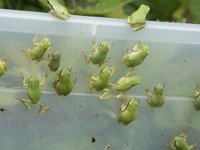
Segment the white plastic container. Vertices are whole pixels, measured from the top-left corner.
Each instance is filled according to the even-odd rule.
[[[192,97],[196,86],[200,81],[200,71],[199,67],[200,61],[200,25],[174,23],[152,22],[148,22],[145,29],[135,32],[126,24],[125,20],[93,17],[72,16],[69,20],[65,21],[55,18],[51,14],[21,11],[6,10],[0,9],[0,56],[8,56],[8,73],[0,78],[0,107],[7,109],[6,111],[0,113],[0,149],[5,150],[59,150],[63,149],[80,150],[103,150],[105,145],[110,145],[112,150],[153,150],[157,149],[168,150],[168,145],[175,136],[180,134],[184,128],[188,136],[188,144],[197,144],[197,150],[200,143],[200,113],[195,110],[192,101]],[[97,75],[100,69],[92,64],[86,64],[81,51],[91,53],[92,41],[96,39],[99,42],[106,40],[112,43],[112,49],[107,56],[111,57],[106,65],[110,67],[116,66],[116,71],[112,78],[112,82],[116,82],[118,78],[125,74],[128,70],[121,60],[127,48],[131,48],[136,42],[140,41],[150,46],[150,53],[143,63],[133,71],[142,77],[142,83],[128,91],[128,95],[138,97],[139,105],[139,111],[136,120],[126,127],[118,123],[116,117],[121,101],[114,99],[103,101],[99,100],[97,93],[89,93],[87,85],[89,75],[93,74]],[[52,41],[53,45],[49,52],[56,50],[62,53],[61,67],[72,67],[73,76],[78,80],[72,94],[66,97],[57,95],[52,88],[52,81],[54,80],[55,72],[50,74],[41,99],[42,102],[50,106],[50,110],[42,116],[37,116],[35,108],[28,112],[16,98],[27,98],[25,88],[22,87],[19,73],[22,72],[27,76],[31,74],[35,74],[42,78],[48,70],[47,61],[42,61],[38,63],[32,62],[23,56],[23,46],[27,49],[33,47],[32,38],[34,34],[38,35],[39,40],[44,37],[48,36]],[[145,89],[154,87],[158,83],[166,83],[165,92],[165,103],[161,109],[153,109],[148,106],[147,102]],[[92,144],[92,137],[97,140]]]

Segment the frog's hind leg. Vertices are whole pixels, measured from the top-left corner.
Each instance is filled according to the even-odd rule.
[[[49,110],[49,106],[47,106],[41,103],[40,103],[35,104],[39,106],[39,108],[37,114],[39,115],[43,115],[45,112]]]
[[[18,99],[25,107],[26,109],[30,110],[31,108],[30,104],[31,105],[32,104],[30,100],[22,99]]]

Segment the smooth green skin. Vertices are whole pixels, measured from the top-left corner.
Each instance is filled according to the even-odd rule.
[[[48,65],[50,70],[55,72],[56,71],[57,71],[60,65],[60,63],[61,53],[55,52],[53,52],[50,57],[50,59]]]
[[[57,17],[64,20],[68,19],[70,16],[70,15],[66,7],[61,4],[56,0],[49,0],[47,1],[49,8],[50,6],[51,12],[52,14]]]
[[[141,81],[141,77],[138,75],[130,75],[130,73],[128,73],[128,74],[120,78],[117,82],[115,86],[117,91],[121,91],[124,92],[128,90],[134,86],[138,85],[138,83],[139,85]]]
[[[138,43],[133,47],[132,51],[124,55],[123,60],[123,61],[127,67],[134,67],[141,64],[148,55],[149,53],[149,49],[147,45],[142,45],[139,43]]]
[[[89,63],[90,61],[94,64],[96,65],[97,63],[99,66],[102,65],[104,63],[106,58],[107,54],[111,47],[111,43],[110,45],[107,41],[102,42],[99,46],[100,47],[96,47],[96,43],[93,43],[93,53],[91,55],[87,56],[84,54],[85,58],[86,58],[86,62]]]
[[[160,84],[156,85],[154,88],[154,90],[155,91],[151,92],[148,90],[146,90],[149,97],[148,101],[149,105],[153,108],[154,107],[161,107],[164,103],[164,86]]]
[[[190,147],[187,143],[187,137],[185,133],[183,133],[180,135],[175,137],[174,139],[170,144],[170,146],[171,150],[194,150],[194,145],[190,145]]]
[[[66,95],[70,94],[74,87],[75,81],[72,79],[71,74],[71,70],[69,69],[61,69],[57,74],[55,80],[53,84],[53,86],[58,95],[62,95],[66,96]]]
[[[103,89],[108,87],[109,85],[109,79],[112,74],[111,70],[107,67],[104,67],[100,72],[98,77],[93,77],[92,75],[92,81],[89,82],[89,86],[92,91],[93,87],[96,91],[102,91]]]
[[[127,23],[130,24],[134,31],[135,29],[135,31],[143,29],[145,26],[146,21],[146,17],[149,12],[150,8],[149,6],[145,5],[142,4],[136,11],[131,14],[132,15],[127,18]]]
[[[35,46],[33,49],[29,49],[28,52],[27,56],[28,55],[32,60],[38,60],[42,59],[42,58],[46,51],[50,48],[51,44],[51,42],[49,38],[44,38],[41,42],[37,43],[35,43],[33,42]],[[34,39],[33,40],[34,42]]]
[[[110,86],[109,79],[112,75],[114,72],[115,68],[113,68],[109,69],[108,67],[104,67],[100,72],[98,77],[94,77],[94,76],[91,77],[91,81],[89,81],[89,88],[91,93],[93,88],[98,92],[103,91],[102,96],[101,94],[100,99],[106,99],[110,97],[108,94],[110,90]]]
[[[6,73],[7,69],[7,64],[5,60],[0,59],[0,76],[4,75]]]
[[[194,93],[194,98],[193,96],[194,100],[193,103],[197,111],[199,111],[200,109],[200,86],[198,85],[197,84],[196,89]]]
[[[25,77],[22,74],[23,80],[23,84],[24,86],[28,86],[27,90],[27,94],[30,100],[23,99],[19,99],[25,107],[26,107],[29,111],[31,108],[30,104],[33,104],[39,106],[38,113],[38,115],[41,115],[49,109],[49,107],[44,105],[38,101],[40,100],[42,94],[42,90],[41,85],[44,84],[45,81],[47,76],[45,78],[42,82],[39,80],[38,79],[36,76],[32,75],[28,80],[23,78]]]
[[[135,98],[131,98],[131,99],[127,101],[124,104],[123,103],[121,107],[121,111],[118,117],[118,122],[121,123],[126,126],[127,125],[133,121],[134,121],[137,115],[138,104]]]
[[[37,78],[37,77],[32,75],[29,79],[28,81],[28,85],[27,94],[30,99],[32,103],[33,104],[37,104],[41,97],[42,92],[40,84],[40,82]]]

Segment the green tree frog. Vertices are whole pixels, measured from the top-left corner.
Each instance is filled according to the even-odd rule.
[[[111,44],[110,44],[106,41],[103,42],[97,47],[96,44],[96,42],[93,42],[93,47],[92,45],[93,49],[92,54],[91,53],[88,57],[84,52],[82,52],[85,58],[87,63],[89,63],[91,61],[95,66],[96,64],[100,66],[107,61],[105,60],[108,52],[111,48]]]
[[[123,98],[125,94],[125,92],[134,86],[138,85],[138,83],[139,85],[141,81],[141,77],[138,75],[131,75],[131,72],[128,72],[125,76],[121,77],[116,83],[117,84],[111,84],[116,90],[120,92],[121,93],[116,96],[118,98]]]
[[[154,107],[161,107],[164,103],[164,85],[159,84],[155,86],[153,92],[150,92],[150,90],[146,89],[147,94],[149,98],[148,97],[148,101],[149,105],[153,108]]]
[[[142,4],[136,11],[131,14],[131,16],[128,16],[127,21],[127,22],[135,31],[143,29],[145,26],[146,21],[146,17],[149,12],[150,9],[149,6],[145,5]]]
[[[136,45],[135,44],[131,52],[128,53],[123,56],[123,60],[124,64],[128,67],[134,67],[141,64],[148,55],[149,53],[149,49],[147,45],[142,45],[142,44],[138,42]]]
[[[25,79],[23,74],[21,72],[21,74],[23,81],[23,85],[27,87],[28,87],[27,90],[27,96],[31,99],[29,100],[23,99],[19,99],[29,111],[31,108],[31,104],[39,106],[38,113],[38,115],[41,115],[49,109],[49,107],[44,105],[40,102],[39,101],[41,97],[42,93],[42,90],[41,85],[43,85],[44,84],[47,77],[47,74],[45,77],[41,82],[35,75],[31,75],[30,78],[26,79]]]
[[[55,53],[54,51],[51,55],[47,56],[49,57],[49,61],[48,65],[51,71],[55,71],[53,72],[57,71],[60,65],[60,63],[61,53],[59,53],[55,51]]]
[[[125,103],[122,104],[121,107],[120,113],[118,117],[118,122],[123,124],[126,125],[127,125],[133,121],[134,121],[137,115],[138,103],[135,98],[131,98],[129,100],[128,98],[125,102]]]
[[[48,6],[50,7],[51,11],[52,14],[57,17],[64,20],[68,19],[70,16],[70,15],[66,7],[59,3],[58,0],[47,0]]]
[[[173,140],[170,144],[170,146],[171,150],[194,150],[195,146],[193,145],[188,145],[187,142],[187,137],[185,133],[180,134],[182,135],[175,136]]]
[[[50,48],[51,44],[51,42],[49,38],[43,38],[41,42],[37,43],[36,40],[37,39],[35,34],[33,38],[33,43],[35,46],[34,48],[30,49],[29,48],[26,52],[26,56],[32,58],[30,59],[40,61],[43,57],[46,51]]]
[[[98,77],[96,77],[92,76],[90,82],[89,80],[89,85],[90,93],[93,89],[93,88],[98,92],[102,91],[103,93],[100,97],[100,99],[105,99],[111,97],[109,96],[108,95],[108,94],[110,90],[109,91],[110,87],[109,79],[113,74],[115,69],[114,67],[110,69],[108,67],[104,67],[100,72]]]
[[[75,80],[72,79],[71,73],[71,69],[62,69],[60,70],[59,70],[57,74],[54,83],[53,81],[53,86],[58,95],[62,95],[66,96],[66,95],[70,94],[73,89],[75,84]]]

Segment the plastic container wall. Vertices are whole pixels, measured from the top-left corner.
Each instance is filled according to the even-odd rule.
[[[180,134],[182,129],[186,129],[189,144],[195,143],[198,147],[200,137],[199,133],[200,127],[199,113],[194,108],[192,102],[192,97],[196,86],[200,81],[199,59],[200,53],[199,49],[200,45],[200,25],[174,23],[148,22],[145,29],[135,32],[126,24],[125,20],[91,17],[73,16],[67,21],[60,20],[54,17],[50,14],[20,11],[0,10],[0,56],[8,56],[8,73],[0,78],[0,106],[8,110],[0,113],[1,118],[0,123],[0,144],[3,150],[25,150],[42,149],[46,150],[65,149],[74,149],[85,150],[104,149],[104,146],[111,145],[110,149],[117,150],[148,150],[161,149],[165,150],[169,149],[168,145],[174,136]],[[91,74],[98,75],[100,68],[91,64],[86,64],[81,50],[89,54],[92,48],[92,43],[95,39],[99,43],[105,40],[112,43],[112,48],[108,55],[110,58],[106,65],[110,67],[116,66],[116,70],[110,81],[114,82],[129,71],[122,62],[122,57],[126,52],[127,48],[131,49],[134,44],[140,41],[150,47],[150,53],[143,63],[134,69],[134,73],[139,74],[142,79],[141,84],[128,91],[128,96],[137,96],[139,103],[139,110],[138,115],[135,121],[126,127],[118,123],[116,118],[121,102],[113,98],[105,101],[99,101],[97,93],[89,93],[88,86],[88,79]],[[38,63],[33,62],[25,58],[23,50],[33,47],[32,38],[34,34],[38,34],[38,42],[44,37],[49,37],[53,44],[49,52],[58,51],[62,53],[62,58],[61,67],[65,67],[72,68],[73,77],[78,79],[72,94],[66,97],[57,95],[52,88],[52,83],[56,73],[49,74],[48,80],[43,89],[44,90],[41,101],[50,106],[50,110],[40,117],[35,114],[36,110],[27,111],[17,100],[17,98],[27,98],[25,88],[23,88],[19,76],[20,71],[25,75],[36,74],[42,79],[48,70],[47,61],[42,61]],[[163,107],[159,109],[153,109],[149,107],[146,101],[146,94],[145,89],[154,87],[156,83],[166,83],[165,90],[166,101]],[[91,141],[92,137],[97,140],[93,143]]]

